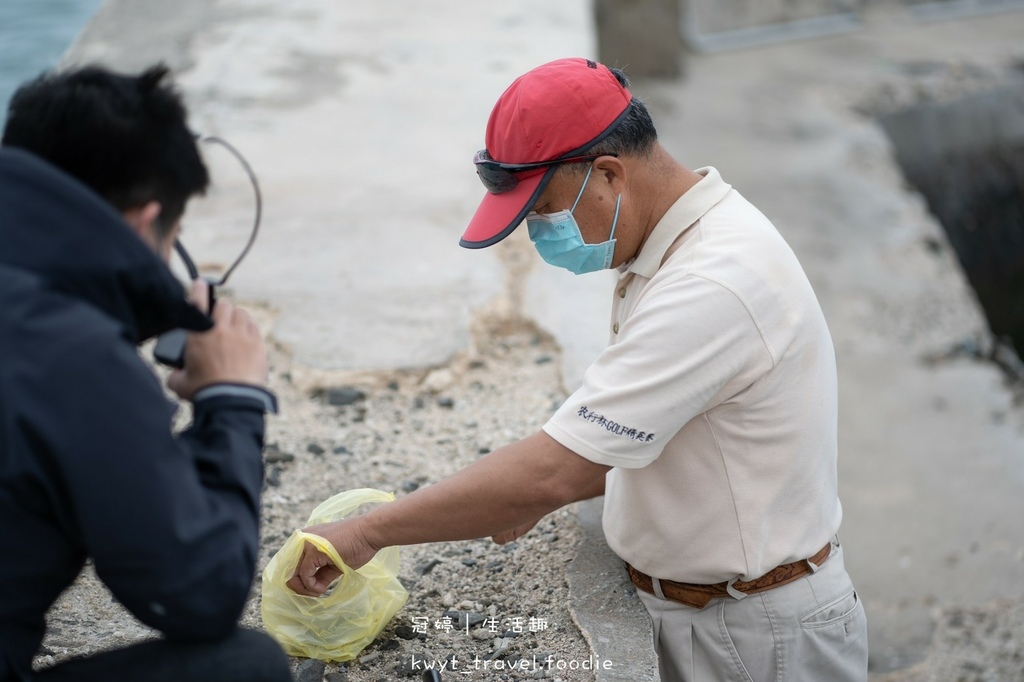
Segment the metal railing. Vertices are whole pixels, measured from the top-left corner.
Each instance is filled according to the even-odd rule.
[[[681,0],[680,27],[683,40],[689,49],[699,53],[710,53],[757,47],[800,40],[814,39],[851,32],[863,27],[866,0],[804,0],[800,2],[780,0],[734,0],[730,3],[719,0]],[[1024,10],[1024,0],[893,0],[893,4],[903,5],[912,18],[923,22],[948,21],[995,13]]]
[[[690,49],[700,53],[708,53],[756,47],[798,40],[811,39],[849,32],[862,27],[861,2],[822,2],[822,12],[814,12],[815,3],[803,3],[802,8],[805,15],[810,8],[811,16],[792,17],[793,9],[775,2],[777,11],[773,17],[770,10],[766,13],[765,8],[769,3],[760,3],[758,17],[752,21],[741,12],[723,15],[723,4],[715,1],[683,0],[684,4],[681,15],[683,40]],[[733,26],[708,30],[702,16],[717,13],[718,24],[730,22]]]

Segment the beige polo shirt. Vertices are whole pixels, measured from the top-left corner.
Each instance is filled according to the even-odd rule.
[[[624,267],[614,295],[610,344],[584,375],[583,383],[543,428],[552,438],[587,459],[614,467],[607,476],[603,524],[610,548],[641,571],[659,578],[696,583],[757,578],[778,565],[812,556],[837,532],[842,515],[837,493],[837,379],[833,345],[819,303],[795,255],[768,219],[709,167],[696,171],[705,177],[679,199],[656,226],[635,261]]]

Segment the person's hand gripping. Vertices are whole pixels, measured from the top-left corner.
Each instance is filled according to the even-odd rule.
[[[306,532],[322,537],[332,544],[345,564],[354,570],[369,562],[378,550],[369,543],[363,534],[360,521],[362,517],[355,518],[317,525],[302,529]],[[314,545],[306,542],[294,573],[285,584],[297,594],[308,596],[321,596],[342,573],[329,557]]]
[[[185,350],[185,368],[173,370],[167,379],[167,386],[182,399],[191,400],[198,390],[211,384],[232,383],[263,387],[267,381],[268,369],[266,349],[258,327],[250,314],[227,299],[218,299],[212,314],[214,326],[205,332],[188,332]],[[190,300],[205,313],[209,310],[209,284],[201,279],[193,281]]]

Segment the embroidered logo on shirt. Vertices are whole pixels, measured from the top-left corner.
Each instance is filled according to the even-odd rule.
[[[607,419],[602,415],[590,410],[586,406],[582,406],[578,411],[577,415],[587,421],[598,424],[616,435],[623,436],[635,440],[643,442],[650,442],[654,440],[655,434],[646,432],[629,427]]]

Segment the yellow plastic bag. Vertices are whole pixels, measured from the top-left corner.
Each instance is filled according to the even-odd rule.
[[[267,630],[289,655],[341,662],[354,659],[383,629],[408,599],[408,593],[397,577],[399,570],[399,547],[389,547],[377,553],[373,560],[357,570],[352,570],[341,559],[332,545],[324,538],[296,530],[266,566],[262,576],[262,617]],[[322,597],[309,597],[296,594],[285,584],[294,573],[306,541],[322,550],[342,572],[342,576]],[[394,494],[368,488],[343,491],[314,508],[306,526],[334,521],[353,515],[362,506],[394,501]]]

